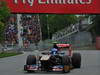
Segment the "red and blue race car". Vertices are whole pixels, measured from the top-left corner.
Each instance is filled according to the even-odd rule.
[[[50,52],[43,52],[42,55],[41,55],[38,57],[34,55],[30,55],[28,56],[26,61],[26,65],[24,65],[24,70],[28,72],[30,72],[35,71],[33,72],[38,71],[48,71],[46,72],[53,71],[60,71],[64,73],[66,73],[71,72],[69,71],[73,68],[80,68],[81,66],[81,54],[79,53],[73,53],[72,49],[70,44],[56,44],[60,49],[60,51],[55,55],[50,54]],[[64,49],[64,50],[67,49],[67,51],[65,53],[61,50]]]

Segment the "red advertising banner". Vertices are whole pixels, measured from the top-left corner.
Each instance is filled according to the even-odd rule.
[[[58,14],[56,13],[60,14],[58,13],[65,14],[99,14],[100,12],[100,0],[5,0],[7,3],[12,13],[54,13]]]

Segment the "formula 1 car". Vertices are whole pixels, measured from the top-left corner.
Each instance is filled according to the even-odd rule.
[[[71,72],[69,71],[73,68],[80,68],[81,66],[81,54],[79,53],[73,53],[72,49],[70,44],[57,44],[57,45],[60,49],[60,50],[57,55],[53,55],[49,53],[51,52],[43,52],[41,56],[38,57],[34,55],[30,55],[28,56],[26,61],[26,65],[24,65],[24,70],[28,72],[30,72],[35,71],[33,72],[38,71],[48,71],[46,72],[53,71],[60,71],[64,73],[66,73]],[[61,51],[62,48],[66,49],[67,48],[68,49],[67,54]]]

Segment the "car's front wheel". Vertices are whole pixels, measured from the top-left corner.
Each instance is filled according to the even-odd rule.
[[[69,56],[65,55],[67,56],[63,56],[62,59],[63,69],[63,73],[69,73],[70,71],[70,63],[71,65]]]

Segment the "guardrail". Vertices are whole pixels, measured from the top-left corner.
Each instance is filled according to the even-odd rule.
[[[73,34],[74,33],[78,32],[79,30],[79,23],[75,24],[73,26],[73,24],[68,27],[64,28],[64,29],[59,31],[54,34],[53,35],[52,40],[58,41],[64,38],[65,37],[66,37]]]

